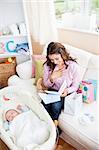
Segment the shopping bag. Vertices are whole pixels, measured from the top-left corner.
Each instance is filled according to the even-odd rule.
[[[92,82],[88,81],[82,81],[79,86],[79,90],[78,88],[77,93],[82,93],[82,98],[83,102],[90,103],[94,101],[95,100],[94,89],[94,84],[93,86]]]
[[[64,106],[64,113],[71,115],[75,115],[79,114],[80,110],[81,112],[82,104],[82,93],[77,94],[76,92],[73,93],[65,97]]]
[[[94,100],[98,99],[97,98],[97,92],[98,84],[98,80],[92,79],[88,79],[88,81],[92,83],[94,87]]]

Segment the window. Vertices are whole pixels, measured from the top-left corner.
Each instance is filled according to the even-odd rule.
[[[99,0],[54,0],[56,16],[58,22],[61,22],[64,27],[69,27],[81,29],[93,31],[99,31]]]

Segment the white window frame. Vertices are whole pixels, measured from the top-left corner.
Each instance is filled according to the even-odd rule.
[[[80,14],[89,15],[89,13],[91,9],[91,5],[90,0],[81,0],[80,4],[81,2],[80,10]],[[78,30],[83,30],[85,33],[85,31],[88,32],[94,32],[95,34],[96,30],[95,32],[97,25],[96,27],[95,23],[93,29],[87,30],[89,29],[85,30],[87,29],[81,29],[77,28],[73,27],[72,30],[74,28],[75,31],[75,29]],[[65,28],[62,24],[62,21],[58,21],[58,27]],[[64,2],[68,3],[70,1],[68,0],[64,0]],[[86,22],[87,21],[83,22],[86,23]],[[68,28],[67,26],[66,28]],[[94,15],[94,17],[95,17],[95,16]],[[71,27],[70,26],[70,28],[71,28]]]

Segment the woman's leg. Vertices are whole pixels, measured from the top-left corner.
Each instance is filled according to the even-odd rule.
[[[51,108],[52,118],[54,120],[58,120],[60,114],[63,106],[64,101],[62,100],[51,104]]]
[[[63,97],[60,99],[62,100],[54,103],[46,104],[42,101],[42,103],[45,108],[49,114],[51,116],[52,120],[58,120],[58,118],[60,114],[62,109],[63,109],[64,103],[64,97]]]
[[[43,101],[41,102],[51,117],[52,117],[51,106],[51,104],[45,104]]]

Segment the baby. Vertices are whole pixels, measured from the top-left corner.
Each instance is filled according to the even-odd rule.
[[[5,115],[5,119],[9,122],[13,120],[16,116],[23,112],[28,111],[30,109],[26,106],[18,105],[17,108],[17,110],[13,109],[8,109],[10,110],[6,111]]]
[[[31,110],[28,106],[24,105],[17,105],[16,108],[11,108],[4,111],[4,118],[8,123],[8,127],[7,131],[9,134],[11,138],[18,147],[19,145],[19,148],[25,149],[25,148],[30,150],[34,147],[40,144],[43,144],[49,137],[49,131],[48,124],[44,121],[39,118],[35,113],[36,112],[31,111]]]

